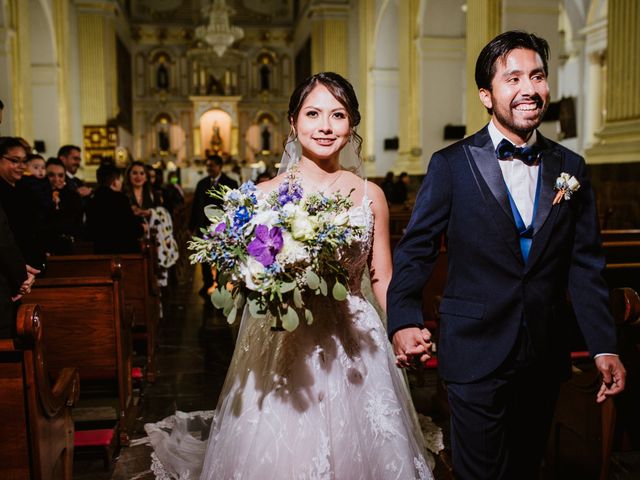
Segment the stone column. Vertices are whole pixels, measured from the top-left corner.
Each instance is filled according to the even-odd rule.
[[[588,101],[586,105],[585,132],[585,146],[594,146],[599,142],[596,133],[602,129],[603,123],[603,109],[605,92],[603,88],[605,67],[605,59],[604,52],[595,52],[588,55],[586,68],[587,74],[588,89],[586,94]]]
[[[31,79],[30,39],[29,30],[29,7],[28,2],[17,0],[8,0],[8,17],[4,19],[4,25],[0,25],[0,93],[5,104],[3,115],[3,123],[0,131],[5,135],[19,136],[31,141],[33,137],[32,114]]]
[[[78,7],[78,41],[80,72],[80,89],[82,125],[105,125],[109,119],[114,116],[117,103],[117,68],[115,54],[115,30],[114,26],[115,6],[107,2],[86,3]]]
[[[59,134],[60,143],[65,144],[72,141],[70,127],[70,87],[69,82],[70,74],[69,25],[68,25],[70,13],[68,0],[53,0],[54,25],[56,40],[57,62],[57,76],[58,100]]]
[[[11,135],[14,131],[15,117],[13,113],[15,100],[14,97],[15,73],[13,68],[14,64],[16,44],[15,39],[15,31],[8,23],[0,24],[0,97],[4,104],[4,108],[2,122],[0,126],[0,134],[5,135]]]
[[[324,71],[333,71],[346,77],[348,73],[348,53],[347,28],[349,5],[318,2],[310,8],[311,32],[311,60],[312,74]]]
[[[371,94],[372,88],[370,69],[372,65],[372,51],[374,42],[375,18],[375,0],[360,0],[358,5],[359,33],[359,81],[360,87],[357,93],[359,101],[362,118],[359,132],[363,138],[362,153],[363,160],[370,158],[374,153],[374,102]],[[369,176],[376,176],[375,163],[371,161],[365,161],[365,173]]]
[[[399,122],[399,149],[395,169],[399,172],[404,171],[414,174],[424,173],[421,160],[422,148],[420,135],[421,131],[421,98],[419,74],[420,67],[417,44],[419,37],[418,26],[419,0],[405,0],[399,3],[398,18],[398,42],[399,76],[401,80],[399,84],[400,111]]]
[[[608,2],[607,54],[605,112],[604,127],[597,133],[598,143],[586,152],[589,163],[615,163],[640,161],[640,69],[638,61],[640,57],[640,4],[635,0],[613,0]]]
[[[478,89],[475,81],[475,66],[478,55],[484,46],[501,31],[501,0],[469,0],[467,4],[466,19],[466,92],[466,134],[469,135],[474,133],[485,125],[489,119],[489,115],[477,96]]]

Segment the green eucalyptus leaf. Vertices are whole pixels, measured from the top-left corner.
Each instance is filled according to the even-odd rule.
[[[288,331],[291,332],[297,328],[299,324],[299,318],[297,312],[292,308],[288,308],[285,314],[281,318],[283,328]]]
[[[314,319],[313,314],[309,309],[305,309],[305,318],[307,322],[308,326],[312,324]]]
[[[296,282],[294,281],[290,281],[292,282],[283,282],[281,285],[280,289],[280,293],[286,293],[292,290],[296,287]]]
[[[223,291],[224,293],[224,306],[225,310],[228,310],[234,306],[234,299],[231,293],[225,288]]]
[[[319,287],[321,292],[323,296],[327,296],[328,291],[328,287],[327,283],[324,278],[321,278]]]
[[[245,303],[245,296],[242,292],[238,291],[234,297],[234,305],[239,309],[243,307]]]
[[[261,308],[260,303],[256,300],[249,300],[248,304],[249,306],[249,311],[252,317],[257,318],[262,318],[266,315],[266,311]]]
[[[227,321],[229,324],[233,324],[235,322],[237,315],[237,308],[234,306],[230,311],[227,316]]]
[[[209,205],[204,208],[204,210],[205,216],[213,223],[218,222],[221,217],[223,216],[224,212],[220,209],[213,205]]]
[[[223,293],[220,289],[216,289],[212,292],[211,296],[211,300],[214,306],[219,309],[223,308],[225,304],[225,298]]]
[[[302,308],[303,304],[302,294],[301,293],[300,288],[296,287],[293,292],[293,297],[294,305],[298,308]]]
[[[319,288],[320,284],[320,277],[314,272],[310,270],[309,269],[306,276],[306,280],[307,284],[311,290],[315,290]]]
[[[332,294],[334,299],[340,301],[344,301],[347,297],[347,290],[344,285],[343,285],[338,281],[336,281],[332,290]]]

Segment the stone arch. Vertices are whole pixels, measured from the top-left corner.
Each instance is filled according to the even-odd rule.
[[[157,48],[150,51],[148,55],[149,82],[151,90],[157,92],[167,91],[176,87],[177,80],[175,71],[177,55],[173,52],[166,48]]]

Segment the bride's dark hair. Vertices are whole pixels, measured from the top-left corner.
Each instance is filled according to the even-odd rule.
[[[355,127],[360,123],[361,117],[359,110],[359,104],[355,92],[351,83],[339,74],[332,72],[321,72],[309,77],[297,86],[290,98],[288,112],[288,117],[292,127],[288,137],[285,141],[285,145],[296,138],[293,126],[303,104],[306,98],[318,84],[324,85],[334,97],[343,105],[346,110],[351,132],[350,132],[356,153],[359,159],[362,146],[362,137],[356,132]]]

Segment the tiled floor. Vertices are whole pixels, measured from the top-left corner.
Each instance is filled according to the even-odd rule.
[[[171,414],[176,410],[188,411],[214,409],[222,386],[233,350],[234,330],[196,294],[200,282],[199,269],[194,271],[196,278],[172,288],[164,303],[165,316],[161,321],[159,332],[159,344],[157,348],[157,379],[155,384],[143,386],[139,400],[137,418],[132,437],[134,446],[122,448],[109,470],[105,470],[102,458],[98,456],[77,456],[74,466],[74,480],[150,480],[154,478],[150,470],[150,447],[146,445],[136,445],[136,440],[145,437],[144,423],[157,421]],[[435,390],[433,377],[429,375],[412,375],[410,379],[416,404],[426,409],[431,403]]]

